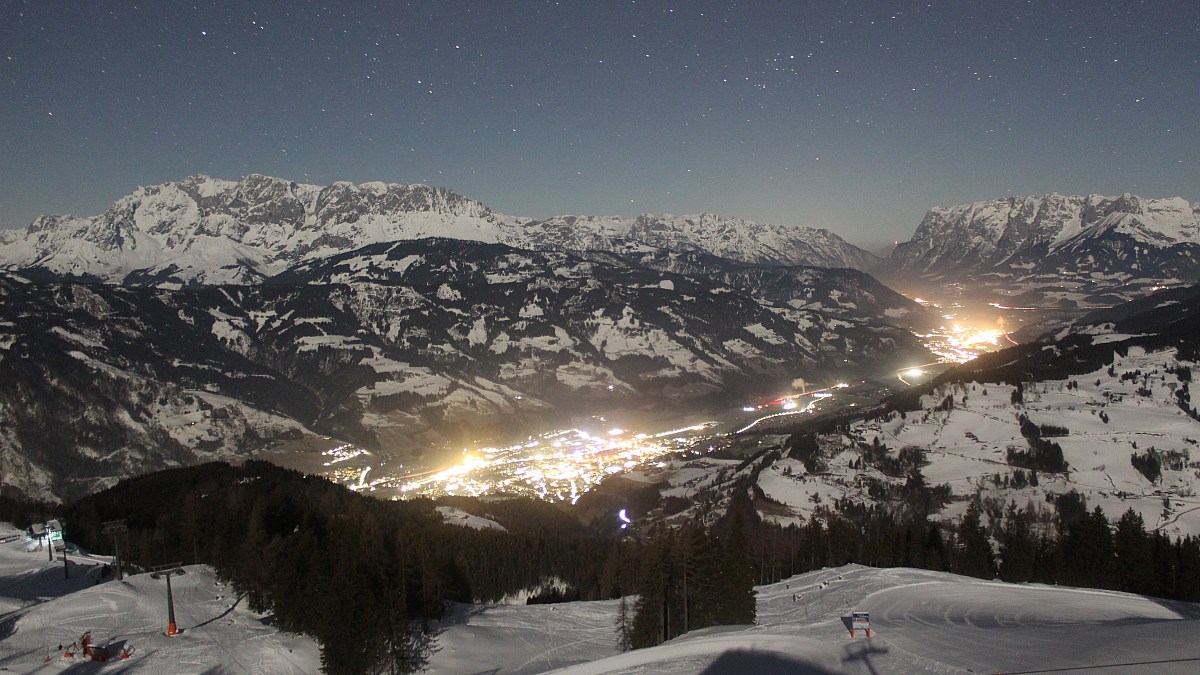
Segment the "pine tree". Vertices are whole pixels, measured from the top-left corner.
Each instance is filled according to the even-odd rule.
[[[1155,587],[1153,595],[1165,598],[1175,598],[1179,597],[1177,590],[1178,562],[1172,543],[1167,535],[1160,531],[1155,531],[1152,536],[1152,554],[1153,576]]]
[[[618,611],[615,627],[617,634],[617,647],[618,651],[628,651],[633,648],[633,629],[632,612],[626,597],[622,596],[619,602]]]
[[[721,543],[721,570],[716,585],[720,603],[715,612],[716,623],[722,625],[753,624],[756,615],[755,598],[753,589],[755,576],[751,550],[744,520],[740,514],[733,514],[729,523],[729,533]]]
[[[670,533],[660,529],[653,532],[644,553],[636,584],[639,597],[635,610],[632,629],[631,642],[634,649],[660,644],[674,636],[672,632],[673,577],[671,566]]]
[[[1101,508],[1097,506],[1092,512],[1076,519],[1074,523],[1068,526],[1065,534],[1060,539],[1063,555],[1062,580],[1071,585],[1098,588],[1110,588],[1114,587],[1113,572],[1114,556],[1112,534],[1107,520]]]
[[[1001,579],[1011,582],[1022,582],[1031,581],[1036,578],[1036,561],[1037,541],[1031,528],[1030,515],[1026,512],[1017,510],[1014,504],[1010,504],[1000,537],[1000,558],[999,575]]]
[[[1154,566],[1152,542],[1150,536],[1146,533],[1142,516],[1132,509],[1128,509],[1118,521],[1113,538],[1113,543],[1116,561],[1117,581],[1120,590],[1141,594],[1151,594],[1155,592],[1154,581]]]
[[[1200,602],[1200,540],[1192,536],[1186,536],[1176,542],[1176,550],[1178,562],[1178,568],[1176,592],[1174,597],[1190,602]]]
[[[939,571],[948,571],[947,555],[945,542],[941,525],[937,523],[931,523],[928,528],[926,537],[924,558],[926,568]]]
[[[682,619],[684,632],[713,625],[716,619],[716,608],[720,603],[720,598],[716,596],[717,582],[720,575],[720,560],[710,534],[701,527],[692,527],[684,531],[679,549],[681,557],[679,568],[682,576],[681,583],[682,596],[681,601],[683,614]]]
[[[958,572],[965,575],[981,578],[992,578],[995,573],[994,554],[986,531],[981,522],[980,503],[972,501],[959,527],[958,548]]]

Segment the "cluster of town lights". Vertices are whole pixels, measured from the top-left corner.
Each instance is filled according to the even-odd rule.
[[[550,501],[575,501],[609,475],[628,470],[666,454],[684,449],[690,439],[687,434],[707,429],[711,424],[702,424],[653,434],[633,433],[614,428],[606,433],[591,433],[576,428],[542,435],[523,443],[503,448],[465,449],[461,462],[446,469],[410,478],[399,488],[402,496],[482,495],[504,493],[531,496]]]
[[[948,328],[944,327],[923,337],[927,348],[945,362],[962,363],[973,359],[981,354],[998,349],[1006,338],[1006,332],[996,328],[976,328],[955,323]]]
[[[948,327],[944,325],[926,335],[918,334],[925,346],[944,363],[963,363],[973,359],[981,354],[999,349],[1005,340],[1016,345],[1002,328],[982,328],[967,326],[955,322]],[[942,310],[942,306],[918,297],[913,299],[917,304]],[[1008,307],[995,303],[989,304],[999,309],[1035,309],[1020,307]],[[955,321],[956,313],[943,314],[943,319]],[[953,303],[949,309],[961,308],[961,304]]]
[[[347,444],[326,451],[325,475],[358,491],[386,491],[391,498],[455,496],[520,495],[551,501],[575,501],[610,475],[648,468],[660,469],[665,466],[665,456],[675,453],[695,452],[698,442],[711,435],[718,422],[710,421],[654,433],[640,433],[621,428],[590,432],[575,428],[546,433],[507,447],[466,448],[455,465],[437,470],[415,470],[411,466],[400,475],[388,469],[372,473],[372,467],[347,461],[370,453]],[[813,412],[819,402],[850,386],[843,382],[815,389],[798,380],[793,386],[804,391],[770,401],[744,406],[743,413],[759,413],[742,431],[776,418]]]

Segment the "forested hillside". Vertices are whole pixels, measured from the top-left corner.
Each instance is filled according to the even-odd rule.
[[[404,672],[419,669],[431,647],[433,623],[444,615],[448,602],[489,603],[532,591],[529,602],[607,599],[642,593],[642,603],[630,608],[626,633],[637,646],[655,644],[685,631],[718,623],[748,623],[754,619],[752,560],[742,517],[729,535],[723,525],[691,531],[688,547],[677,546],[674,533],[661,531],[635,536],[612,527],[588,528],[554,505],[526,498],[484,502],[459,498],[446,501],[497,522],[503,529],[473,529],[446,524],[431,500],[387,502],[358,494],[326,480],[252,460],[240,468],[218,463],[157,473],[131,480],[67,506],[62,513],[71,539],[94,551],[113,553],[113,539],[102,534],[102,522],[124,518],[129,530],[121,539],[121,555],[138,569],[173,563],[206,563],[246,595],[252,609],[270,612],[281,629],[308,634],[321,643],[323,668],[329,673]],[[47,507],[6,500],[1,517],[23,524],[43,518]],[[680,579],[679,555],[694,572],[690,581]]]
[[[549,504],[530,501],[510,502],[500,517],[508,531],[480,531],[446,525],[430,501],[386,502],[359,495],[326,480],[258,462],[248,462],[242,467],[214,464],[159,473],[129,481],[69,506],[66,515],[71,537],[94,550],[110,550],[112,543],[101,534],[100,522],[124,517],[129,527],[121,552],[126,559],[142,567],[177,562],[208,563],[246,595],[252,607],[272,612],[281,629],[309,634],[321,642],[323,668],[330,673],[359,673],[381,668],[409,671],[421,665],[428,645],[430,622],[442,616],[447,601],[488,602],[555,576],[567,581],[586,598],[608,598],[625,591],[633,547],[614,538],[596,537],[560,517]]]

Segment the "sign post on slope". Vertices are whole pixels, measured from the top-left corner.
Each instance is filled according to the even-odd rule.
[[[872,633],[870,625],[869,612],[861,611],[856,611],[852,613],[850,634],[853,639],[858,632],[865,632],[866,637],[871,637]]]

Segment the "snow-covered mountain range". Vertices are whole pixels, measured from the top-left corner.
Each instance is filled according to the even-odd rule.
[[[1104,302],[1135,297],[1153,286],[1196,282],[1200,277],[1200,206],[1180,198],[1144,199],[1127,193],[1118,197],[1048,195],[1041,197],[1013,197],[929,210],[910,241],[897,246],[886,265],[891,279],[915,275],[931,280],[964,282],[972,278],[993,287],[1003,287],[1010,295],[1031,290],[1052,301],[1104,298]]]
[[[1002,290],[1007,297],[1030,293],[1026,300],[1048,302],[1078,301],[1106,304],[1135,297],[1153,287],[1200,281],[1200,206],[1179,198],[1145,199],[1133,195],[1012,197],[930,209],[909,242],[902,243],[884,261],[825,230],[757,223],[714,215],[644,215],[637,217],[562,216],[540,220],[495,213],[483,204],[443,188],[382,183],[309,185],[253,174],[236,181],[200,176],[138,189],[96,217],[41,216],[23,230],[0,231],[0,268],[31,278],[43,276],[160,287],[257,283],[296,265],[377,243],[436,237],[505,244],[531,250],[628,252],[640,247],[705,253],[735,261],[763,265],[796,265],[876,271],[907,288],[915,280]]]
[[[825,231],[758,224],[714,216],[562,217],[539,221],[497,214],[475,201],[438,187],[382,184],[311,186],[253,174],[237,182],[199,176],[137,190],[97,217],[40,217],[24,231],[0,233],[0,375],[0,466],[7,486],[65,496],[87,493],[130,473],[252,453],[282,439],[332,434],[370,448],[417,448],[460,441],[473,434],[551,419],[568,409],[726,399],[800,378],[850,376],[930,359],[910,330],[925,327],[929,314],[860,270],[878,260]],[[931,211],[912,240],[895,251],[892,270],[933,278],[1050,284],[1060,293],[1130,294],[1145,285],[1196,277],[1197,209],[1182,200],[1050,196],[1040,199],[1006,200]]]
[[[248,454],[284,439],[323,434],[397,452],[466,441],[475,434],[541,423],[574,410],[622,405],[668,405],[733,397],[799,377],[854,375],[901,358],[929,358],[907,326],[918,325],[925,310],[857,271],[755,266],[692,254],[579,255],[449,239],[425,239],[377,244],[300,264],[262,284],[178,289],[47,281],[0,274],[0,464],[4,483],[29,493],[43,487],[60,496],[84,494],[132,473]],[[693,271],[688,275],[666,270],[673,266]],[[758,283],[768,272],[776,283]]]
[[[523,249],[572,251],[607,250],[634,243],[676,250],[698,250],[742,262],[865,269],[877,263],[878,259],[826,230],[761,224],[709,214],[642,216],[635,219],[564,216],[541,221],[495,213],[479,202],[442,188],[419,185],[339,182],[329,186],[304,185],[278,178],[252,174],[236,182],[201,176],[135,190],[104,213],[93,217],[41,216],[23,230],[0,232],[0,268],[35,277],[42,274],[120,284],[159,285],[241,284],[261,281],[299,262],[310,261],[376,243],[434,237],[506,244]]]
[[[643,405],[739,396],[752,387],[823,373],[848,375],[876,367],[878,360],[927,354],[908,330],[928,321],[924,310],[857,269],[877,260],[826,231],[765,225],[715,216],[563,217],[540,221],[497,214],[480,203],[439,187],[376,183],[315,186],[253,174],[235,182],[201,176],[136,190],[96,217],[45,216],[22,231],[0,232],[0,401],[0,463],[4,484],[48,496],[82,495],[131,473],[249,454],[283,440],[325,435],[404,452],[464,440],[473,434],[545,421],[582,406]]]

